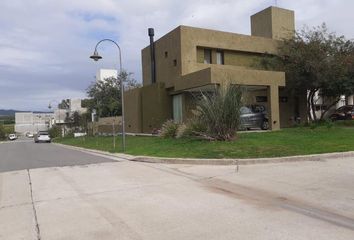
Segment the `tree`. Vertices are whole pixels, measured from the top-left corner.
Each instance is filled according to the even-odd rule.
[[[307,93],[307,114],[309,119],[313,121],[318,120],[315,113],[316,109],[316,100],[315,96],[316,92],[320,93],[321,97],[326,99],[328,105],[325,111],[321,114],[320,119],[322,119],[328,110],[336,104],[340,99],[340,95],[350,95],[354,93],[353,62],[354,46],[354,42],[350,40],[346,40],[344,36],[337,37],[335,33],[328,32],[326,24],[311,29],[305,28],[300,31],[295,33],[295,36],[291,39],[284,39],[279,47],[278,55],[264,58],[261,64],[267,69],[275,68],[286,72],[286,85],[296,94]]]
[[[0,125],[0,140],[5,140],[6,138],[6,132],[4,127],[2,126],[4,125]]]
[[[58,104],[58,109],[69,109],[70,107],[70,99],[64,99],[61,101],[62,102]]]
[[[132,73],[128,73],[124,71],[119,75],[119,79],[113,78],[108,78],[103,81],[100,81],[92,83],[87,90],[87,94],[90,100],[85,103],[88,107],[90,112],[95,108],[99,117],[105,117],[121,115],[122,110],[121,101],[121,97],[120,80],[123,79],[125,89],[130,89],[135,88],[140,86],[132,76]]]
[[[65,120],[69,125],[70,128],[72,128],[77,131],[87,130],[87,126],[91,116],[90,117],[90,113],[84,113],[80,114],[77,110],[70,115],[68,114]]]
[[[61,137],[61,127],[54,125],[53,127],[48,130],[49,134],[52,139],[54,138]]]

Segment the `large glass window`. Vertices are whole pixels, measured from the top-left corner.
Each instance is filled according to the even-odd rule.
[[[216,63],[222,65],[224,65],[224,52],[220,50],[219,49],[216,53]]]
[[[211,49],[204,49],[204,63],[207,64],[211,64],[212,62],[212,56]]]
[[[178,94],[180,95],[174,95],[173,98],[173,120],[178,123],[181,123],[183,119],[182,112],[182,94]]]

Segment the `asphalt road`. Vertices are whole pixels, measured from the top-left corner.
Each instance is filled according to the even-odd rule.
[[[64,148],[54,144],[44,143],[34,143],[32,139],[21,139],[11,142],[0,143],[0,172],[48,167],[55,167],[79,165],[107,162],[112,162],[113,160],[102,156],[98,156]]]

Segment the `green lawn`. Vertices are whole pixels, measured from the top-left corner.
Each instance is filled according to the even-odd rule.
[[[354,127],[334,127],[330,128],[324,127],[320,127],[313,129],[305,128],[291,128],[273,132],[245,133],[238,134],[238,140],[230,142],[211,142],[202,140],[190,139],[164,139],[157,137],[138,137],[128,136],[126,142],[126,153],[134,155],[139,155],[169,157],[213,158],[249,158],[270,157],[326,153],[333,152],[354,151]],[[80,138],[70,138],[56,139],[55,142],[76,146],[112,152],[121,152],[120,137],[117,137],[117,148],[113,150],[113,137],[82,137]]]

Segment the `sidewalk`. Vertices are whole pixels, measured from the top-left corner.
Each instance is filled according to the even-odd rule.
[[[76,166],[44,168],[0,173],[0,240],[61,240],[65,239],[86,240],[167,240],[233,240],[237,239],[274,240],[293,239],[350,240],[354,239],[354,205],[353,176],[354,158],[339,161],[333,160],[322,162],[296,162],[287,164],[243,165],[237,173],[234,166],[178,165],[155,164],[127,161],[122,161]]]

